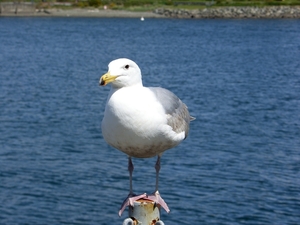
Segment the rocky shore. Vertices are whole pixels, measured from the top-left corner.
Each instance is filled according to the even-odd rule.
[[[174,18],[300,18],[300,6],[281,6],[259,7],[251,7],[228,7],[210,8],[206,8],[199,10],[170,9],[159,8],[154,11],[154,13],[167,17]]]

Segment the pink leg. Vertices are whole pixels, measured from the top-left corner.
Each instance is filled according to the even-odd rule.
[[[141,195],[136,196],[133,194],[132,181],[132,175],[134,168],[132,161],[130,156],[129,155],[128,162],[128,168],[130,180],[130,192],[128,196],[124,201],[119,212],[119,216],[120,216],[127,206],[133,206],[133,202],[140,199],[147,199],[152,201],[160,205],[169,213],[170,211],[167,205],[160,195],[158,190],[159,172],[161,167],[160,166],[161,157],[159,154],[155,165],[156,173],[156,186],[155,191],[152,195],[148,195],[145,193]]]
[[[161,158],[160,155],[158,155],[157,160],[155,165],[156,173],[156,185],[155,192],[158,191],[158,187],[159,177],[159,172],[161,167],[160,164],[161,159],[160,161]]]
[[[129,155],[128,160],[128,169],[129,173],[130,185],[130,191],[129,195],[133,195],[132,179],[132,176],[134,168],[131,157]]]
[[[124,211],[126,207],[130,205],[133,206],[133,202],[139,199],[146,197],[146,193],[141,195],[136,196],[133,192],[132,177],[133,172],[134,168],[131,157],[129,155],[128,158],[128,169],[129,173],[130,187],[130,191],[128,196],[124,201],[119,211],[119,216],[121,216],[123,211]]]

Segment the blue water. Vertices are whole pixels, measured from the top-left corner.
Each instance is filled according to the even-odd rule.
[[[300,20],[197,20],[147,19],[143,22],[137,19],[62,18],[0,18],[0,225],[69,224],[121,224],[127,216],[127,211],[119,219],[117,212],[129,190],[127,164],[127,157],[122,153],[108,146],[102,138],[100,127],[109,87],[98,87],[98,81],[101,75],[107,71],[107,64],[115,58],[124,57],[130,58],[138,63],[142,71],[145,86],[161,86],[172,90],[187,104],[192,115],[197,118],[191,125],[189,137],[179,146],[163,154],[160,178],[160,193],[171,209],[171,214],[162,211],[161,219],[167,224],[247,224],[251,225],[266,224],[300,224]],[[139,193],[154,191],[155,181],[154,159],[134,159],[134,192]]]

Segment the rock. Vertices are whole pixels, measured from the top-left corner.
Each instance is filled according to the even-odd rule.
[[[300,6],[273,6],[269,7],[229,7],[209,8],[205,8],[201,10],[193,10],[173,9],[173,10],[161,8],[154,10],[154,13],[167,16],[165,17],[182,18],[300,18]]]

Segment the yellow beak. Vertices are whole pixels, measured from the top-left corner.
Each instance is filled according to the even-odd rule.
[[[109,83],[114,81],[118,76],[111,75],[110,72],[107,72],[107,73],[103,75],[100,79],[99,84],[100,86],[104,86]]]

